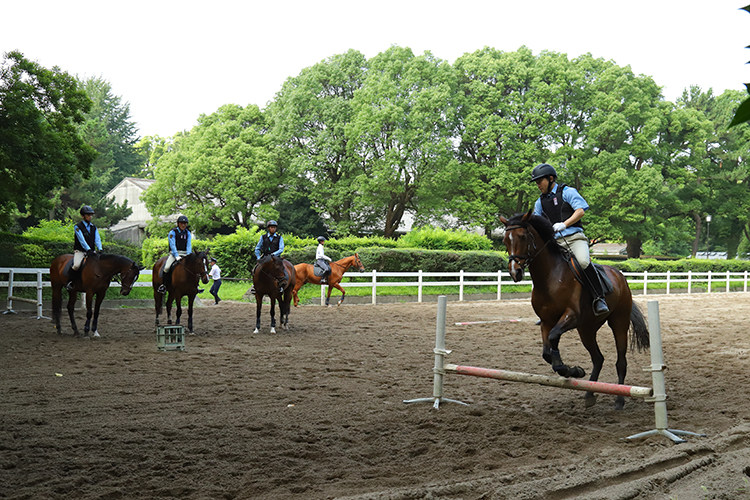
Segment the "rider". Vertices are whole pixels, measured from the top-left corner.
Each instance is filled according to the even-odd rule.
[[[544,163],[535,167],[532,172],[532,181],[536,183],[541,193],[535,204],[533,214],[539,216],[545,215],[553,225],[556,236],[557,243],[566,248],[571,252],[584,271],[585,281],[588,289],[594,299],[593,306],[594,314],[598,316],[609,313],[602,284],[594,266],[590,265],[589,242],[583,231],[581,220],[589,206],[585,200],[575,188],[557,183],[557,172],[551,165]]]
[[[171,285],[172,273],[174,265],[180,262],[184,257],[192,252],[192,234],[188,227],[188,218],[184,215],[180,215],[177,220],[177,226],[170,231],[168,235],[169,251],[170,253],[163,267],[163,283],[158,287],[157,291],[163,294],[167,292],[167,286]],[[202,289],[198,288],[198,293],[203,293]]]
[[[101,239],[98,231],[96,227],[91,221],[95,212],[90,206],[85,205],[79,210],[83,220],[74,226],[74,250],[73,263],[69,275],[69,281],[66,285],[66,289],[71,291],[75,288],[74,281],[78,275],[78,271],[85,257],[95,248],[100,252],[102,251]]]
[[[327,239],[323,236],[320,236],[316,239],[319,243],[316,250],[316,265],[324,270],[323,274],[320,281],[320,284],[327,284],[329,275],[331,274],[331,266],[327,263],[333,260],[324,254],[324,243]]]
[[[283,238],[280,233],[276,233],[278,224],[275,220],[269,220],[266,226],[267,232],[262,235],[255,248],[256,264],[252,272],[253,277],[259,264],[263,263],[270,256],[279,256],[283,253],[284,247],[284,243]],[[255,293],[255,288],[253,284],[250,293]]]

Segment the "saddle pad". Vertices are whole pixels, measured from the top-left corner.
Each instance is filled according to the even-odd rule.
[[[63,268],[63,276],[68,277],[74,261],[73,257],[67,261]],[[82,262],[80,268],[79,266],[79,271],[83,270],[87,262],[87,258],[85,256]]]
[[[610,294],[613,290],[613,285],[610,279],[607,275],[602,265],[596,264],[589,264],[593,265],[603,285],[603,292],[605,295]],[[576,278],[581,284],[585,286],[583,280],[583,271],[578,262],[571,256],[567,261]]]
[[[317,277],[322,277],[323,275],[327,270],[320,265],[317,261],[314,265],[314,275]]]

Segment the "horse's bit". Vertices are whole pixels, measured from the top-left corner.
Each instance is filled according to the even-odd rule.
[[[531,241],[529,245],[527,242],[526,255],[521,255],[509,254],[508,258],[516,263],[523,271],[527,268],[533,260],[549,243],[549,241],[544,244],[541,248],[537,248],[534,233],[527,230],[526,234],[530,236]],[[525,226],[521,225],[516,225],[512,226],[505,227],[505,231],[517,229],[529,229]],[[531,246],[536,252],[531,256]],[[519,259],[523,259],[524,263],[522,265]]]

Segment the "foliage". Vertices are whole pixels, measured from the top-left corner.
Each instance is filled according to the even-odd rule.
[[[91,163],[97,155],[96,151],[82,140],[77,131],[77,124],[82,122],[92,103],[74,78],[56,67],[49,70],[34,62],[29,61],[19,52],[7,52],[0,68],[0,173],[3,179],[0,189],[0,227],[8,227],[17,211],[40,217],[52,207],[48,194],[52,189],[70,184],[76,174],[88,177]]]
[[[176,213],[186,214],[197,231],[225,226],[234,227],[249,227],[255,224],[255,220],[278,214],[270,206],[283,190],[287,175],[286,168],[269,145],[266,118],[256,105],[244,107],[227,104],[211,115],[201,115],[196,126],[189,133],[177,135],[170,150],[159,158],[159,165],[154,174],[156,182],[141,196],[153,216],[169,216]]]
[[[496,272],[507,268],[507,259],[502,252],[458,252],[435,250],[364,248],[358,251],[361,260],[367,270],[394,272],[413,272],[419,270],[427,272],[457,272],[461,270],[479,272]]]
[[[594,259],[596,263],[612,266],[624,272],[642,272],[646,271],[653,272],[686,272],[690,271],[697,272],[706,272],[710,271],[718,273],[727,271],[734,272],[739,272],[750,271],[750,261],[731,259],[727,260],[721,259],[714,259],[710,260],[689,258],[689,259],[670,260],[666,261],[651,259],[630,259],[623,261],[610,261]]]
[[[416,248],[440,250],[492,250],[492,242],[485,237],[475,233],[457,230],[445,230],[437,228],[424,227],[414,229],[397,240],[399,247]]]

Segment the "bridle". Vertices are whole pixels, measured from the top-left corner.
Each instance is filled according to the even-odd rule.
[[[187,257],[181,260],[176,264],[183,264],[183,267],[186,272],[194,276],[197,276],[199,280],[208,275],[207,269],[206,258],[205,254],[200,260],[202,264],[202,269],[197,273],[194,272],[185,265],[184,261]]]
[[[360,259],[357,255],[353,261],[349,266],[346,266],[337,262],[331,262],[331,264],[334,264],[344,269],[344,272],[351,267],[357,267],[357,268],[360,272],[364,272],[364,267]]]
[[[140,268],[133,262],[130,267],[127,271],[123,273],[124,272],[117,273],[112,276],[112,280],[120,284],[123,289],[127,288],[128,290],[132,290],[133,287],[139,276],[140,272]],[[124,285],[122,281],[121,282],[121,277],[128,273],[132,268],[135,268],[137,272],[135,274],[132,281],[129,286]]]
[[[515,225],[511,226],[507,226],[505,229],[506,232],[510,230],[521,229],[526,229],[526,234],[530,236],[530,242],[527,243],[526,253],[522,255],[513,254],[509,254],[508,259],[515,262],[522,270],[526,270],[536,256],[538,256],[541,252],[549,243],[549,240],[540,248],[537,247],[535,237],[533,232],[528,231],[528,226],[522,225]],[[522,259],[524,262],[520,263]],[[532,256],[532,250],[534,251]]]

